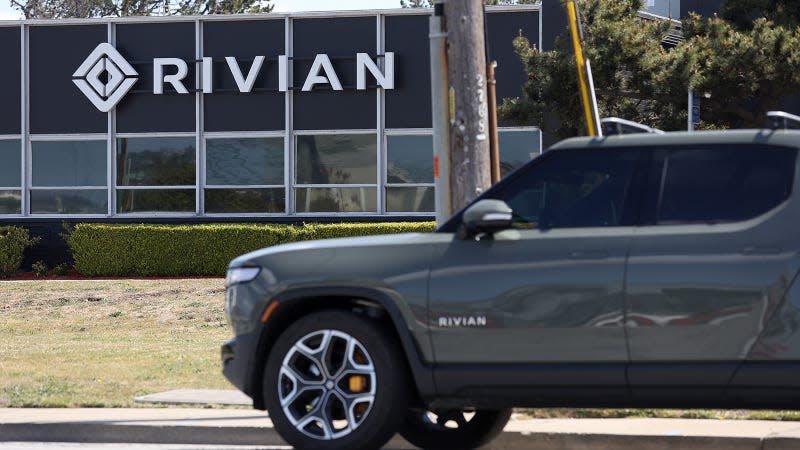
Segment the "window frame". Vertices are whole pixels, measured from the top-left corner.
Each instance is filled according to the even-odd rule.
[[[652,149],[649,164],[644,168],[645,174],[641,191],[642,201],[639,214],[641,219],[636,222],[638,226],[662,227],[739,224],[756,219],[777,209],[788,202],[795,193],[795,185],[797,176],[796,167],[800,154],[797,148],[789,146],[765,143],[736,143],[732,144],[687,144],[668,146],[661,146]],[[792,179],[790,185],[790,189],[786,198],[760,214],[742,219],[736,220],[720,220],[674,221],[662,222],[660,218],[661,214],[661,202],[669,170],[668,163],[670,156],[678,151],[698,152],[712,150],[752,151],[757,152],[769,151],[768,147],[795,151],[795,156]]]
[[[532,132],[537,134],[538,140],[538,153],[533,157],[522,165],[514,169],[505,176],[508,176],[516,170],[524,166],[537,157],[542,155],[545,151],[542,144],[543,133],[540,127],[536,126],[516,126],[514,127],[498,127],[498,143],[500,154],[500,158],[502,163],[502,146],[500,146],[500,134],[507,132]],[[503,177],[501,174],[501,180]]]
[[[25,170],[23,181],[24,187],[23,196],[26,209],[22,212],[26,217],[43,218],[96,218],[111,217],[113,211],[111,201],[111,185],[108,173],[112,163],[111,150],[108,145],[108,133],[89,133],[85,134],[50,134],[30,135],[25,146],[25,153],[23,163]],[[33,186],[33,145],[38,142],[86,142],[89,141],[103,141],[106,146],[106,186]],[[55,190],[68,191],[97,191],[104,190],[106,194],[106,212],[102,213],[34,213],[32,206],[32,191],[51,191]]]
[[[514,178],[518,180],[526,175],[530,176],[530,172],[534,170],[543,170],[538,166],[558,157],[567,157],[579,153],[595,155],[601,153],[607,153],[616,154],[624,151],[632,154],[630,173],[624,189],[624,195],[621,199],[618,223],[610,225],[549,226],[543,228],[537,225],[534,229],[541,230],[588,229],[601,229],[629,227],[635,223],[636,212],[638,208],[638,191],[637,187],[642,169],[642,161],[650,159],[645,154],[648,149],[632,146],[624,147],[598,148],[569,148],[548,152],[550,158],[535,158],[538,164],[527,164],[514,172]],[[509,182],[492,197],[486,198],[497,198],[507,202],[506,198],[500,198],[506,196],[508,191],[519,184]],[[622,164],[622,158],[617,161]],[[588,196],[583,196],[579,201]]]
[[[112,215],[119,217],[144,217],[148,218],[153,217],[157,218],[166,217],[200,217],[200,206],[198,198],[199,185],[199,172],[203,166],[200,161],[200,151],[196,132],[171,132],[169,133],[115,133],[110,148],[113,158],[109,174],[113,184],[111,195],[113,203]],[[169,185],[161,186],[153,185],[131,186],[119,186],[117,182],[118,172],[117,146],[120,139],[140,139],[176,138],[187,138],[191,139],[195,148],[195,182],[191,185]],[[119,212],[117,197],[119,191],[130,190],[190,190],[194,190],[195,207],[193,212],[164,211],[132,212]]]
[[[289,189],[289,172],[291,168],[288,153],[292,147],[288,143],[288,137],[284,130],[279,131],[249,132],[210,132],[204,133],[201,142],[200,160],[202,169],[199,175],[200,180],[199,184],[200,188],[201,216],[215,217],[242,217],[246,218],[257,217],[280,217],[289,215],[290,206]],[[215,139],[260,139],[258,138],[276,139],[281,138],[283,146],[283,184],[279,185],[211,185],[207,183],[207,141]],[[234,189],[284,189],[284,212],[266,212],[250,213],[246,212],[224,213],[206,212],[205,195],[207,189],[213,190]]]
[[[19,213],[5,214],[0,214],[0,217],[5,218],[5,217],[12,218],[24,216],[26,213],[26,177],[26,154],[23,136],[19,134],[15,135],[0,135],[0,140],[5,141],[18,141],[20,160],[19,172],[20,180],[19,186],[0,186],[0,191],[19,191],[20,195],[20,204]]]
[[[382,170],[385,164],[382,155],[385,147],[382,143],[382,137],[379,129],[359,129],[347,130],[295,130],[291,137],[291,182],[287,183],[291,192],[291,203],[288,214],[295,216],[299,215],[313,217],[348,216],[376,216],[381,215],[383,200],[381,193]],[[298,138],[305,136],[328,136],[331,135],[371,135],[376,137],[376,183],[322,184],[305,184],[297,182],[298,159],[297,155],[298,147]],[[374,188],[376,197],[376,211],[348,212],[298,212],[297,205],[297,189],[335,189],[338,188]]]
[[[388,192],[389,188],[410,188],[429,187],[433,189],[435,194],[435,179],[429,183],[388,183],[388,158],[389,136],[430,136],[433,140],[433,130],[429,128],[410,128],[408,129],[386,129],[383,135],[381,149],[380,148],[382,162],[380,183],[383,201],[379,206],[379,214],[389,216],[416,217],[429,217],[435,215],[435,210],[431,212],[391,212],[387,211],[388,199]],[[432,147],[431,159],[432,161],[434,156]]]
[[[469,206],[482,199],[498,199],[502,200],[501,196],[522,177],[532,170],[537,170],[540,166],[556,156],[567,152],[582,151],[600,152],[607,151],[626,150],[639,151],[639,156],[634,166],[628,188],[628,194],[624,200],[623,209],[621,215],[621,223],[613,227],[586,227],[582,228],[614,228],[638,226],[644,195],[642,194],[644,178],[649,172],[649,167],[645,165],[650,159],[651,150],[647,148],[620,146],[605,148],[562,148],[544,151],[527,163],[513,171],[472,202],[457,212],[446,222],[436,229],[436,232],[449,233],[455,233],[461,225],[463,213]],[[579,229],[577,228],[556,228],[560,229]]]

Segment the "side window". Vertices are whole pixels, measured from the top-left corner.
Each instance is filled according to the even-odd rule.
[[[673,150],[668,153],[662,172],[661,189],[658,197],[657,224],[717,223],[747,220],[771,210],[789,197],[794,177],[796,150],[778,147],[740,146],[723,148]]]
[[[515,177],[497,197],[503,200],[513,209],[517,226],[521,228],[556,228],[617,226],[621,224],[623,210],[639,152],[632,150],[611,149],[605,150],[561,150]]]

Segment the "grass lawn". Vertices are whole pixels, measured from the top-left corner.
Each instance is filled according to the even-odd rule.
[[[0,281],[0,407],[131,407],[135,396],[182,388],[231,389],[231,385],[222,376],[219,367],[219,345],[230,337],[223,310],[224,294],[223,279],[219,279],[35,281]],[[551,409],[517,409],[524,418],[562,418],[679,417],[686,418],[800,420],[800,412],[774,411],[613,409]]]
[[[133,397],[178,388],[231,388],[219,370],[219,345],[231,336],[223,312],[224,297],[223,279],[48,281],[0,281],[0,397],[0,407],[133,407]]]

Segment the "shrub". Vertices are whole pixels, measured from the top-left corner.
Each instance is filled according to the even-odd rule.
[[[70,265],[67,263],[61,263],[57,265],[56,265],[53,270],[55,275],[59,275],[61,276],[69,274],[70,269]]]
[[[69,235],[68,243],[75,261],[75,267],[80,273],[90,276],[223,276],[230,260],[242,254],[265,247],[302,240],[411,232],[429,232],[435,228],[432,222],[412,223],[324,224],[290,225],[268,224],[211,224],[189,225],[115,224],[77,224]]]
[[[37,237],[31,238],[27,229],[21,227],[11,226],[4,226],[0,228],[0,276],[5,277],[14,274],[19,268],[22,262],[24,250],[28,247],[37,244],[41,239]]]
[[[32,264],[31,268],[33,273],[38,277],[44,277],[48,275],[49,269],[47,265],[44,261],[37,261]]]

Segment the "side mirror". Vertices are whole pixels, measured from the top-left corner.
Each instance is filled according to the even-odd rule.
[[[473,238],[481,234],[490,234],[510,228],[513,220],[512,209],[504,202],[500,200],[485,199],[479,201],[471,206],[463,213],[461,226],[458,233],[459,239],[466,239]]]

